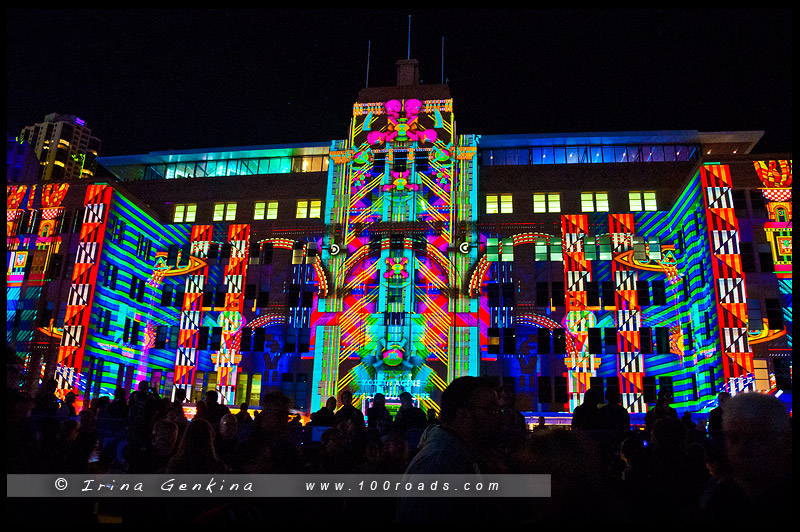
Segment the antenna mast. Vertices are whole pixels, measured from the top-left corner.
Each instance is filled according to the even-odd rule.
[[[410,59],[410,49],[411,29],[411,15],[409,15],[408,18],[408,40],[407,55],[407,59]]]
[[[366,77],[366,81],[365,88],[368,88],[369,80],[369,67],[370,59],[371,45],[371,41],[368,41],[368,47],[367,64]]]

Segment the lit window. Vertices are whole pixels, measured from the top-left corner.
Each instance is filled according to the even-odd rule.
[[[494,214],[498,213],[498,197],[495,195],[487,195],[486,200],[486,214]]]
[[[311,200],[309,207],[309,213],[308,218],[320,218],[321,212],[321,200]]]
[[[321,218],[321,200],[297,200],[296,218]],[[277,201],[275,207],[277,210]]]
[[[271,201],[267,203],[266,219],[276,219],[277,217],[278,205],[278,201]]]
[[[647,192],[631,191],[629,194],[630,211],[657,211],[655,192]]]
[[[608,194],[604,192],[590,193],[592,192],[581,193],[581,206],[582,212],[609,212]]]
[[[639,211],[643,210],[642,207],[642,203],[641,192],[630,191],[629,194],[629,205],[631,211]]]
[[[534,213],[560,212],[560,193],[536,193],[533,195]]]
[[[306,200],[297,200],[296,218],[307,218],[308,203]]]
[[[508,214],[513,213],[513,206],[512,195],[500,195],[500,212],[504,214]]]
[[[263,220],[265,217],[266,202],[256,202],[254,210],[254,220]]]
[[[657,211],[656,197],[655,192],[643,192],[644,200],[644,211]]]
[[[196,214],[196,204],[176,204],[173,220],[174,223],[194,222]]]
[[[218,203],[214,205],[213,221],[231,221],[235,220],[236,215],[237,203]]]
[[[276,201],[269,201],[267,202],[256,202],[255,206],[254,217],[255,220],[262,220],[267,219],[269,220],[277,218],[278,202]]]

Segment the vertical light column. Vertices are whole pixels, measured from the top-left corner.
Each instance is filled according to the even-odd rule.
[[[220,394],[224,397],[225,403],[232,405],[235,401],[235,393],[237,381],[237,367],[241,360],[240,347],[240,337],[243,319],[242,313],[244,304],[243,288],[248,259],[250,225],[246,224],[231,224],[228,230],[228,241],[231,246],[229,261],[225,268],[225,278],[226,290],[224,311],[220,312],[221,340],[221,347],[219,351],[211,355],[215,366]]]
[[[570,412],[582,402],[584,394],[590,385],[590,379],[596,373],[595,362],[596,358],[588,349],[588,328],[594,324],[594,316],[587,308],[586,283],[591,281],[591,266],[586,257],[583,245],[588,232],[588,217],[584,215],[563,215],[561,221],[561,231],[565,281],[565,308],[568,320],[576,324],[573,330],[577,337],[577,344],[585,347],[579,352],[572,351],[567,358],[567,378],[570,403],[568,408]]]
[[[58,355],[58,367],[55,372],[62,388],[77,388],[78,378],[81,368],[96,282],[100,256],[102,252],[109,210],[113,191],[111,187],[104,185],[89,185],[87,189],[84,204],[84,215],[78,249],[73,270],[64,323],[63,334]]]
[[[740,254],[738,222],[735,214],[732,197],[730,171],[728,165],[705,165],[700,170],[706,209],[706,217],[712,256],[712,270],[717,300],[717,314],[719,325],[723,372],[724,378],[732,393],[753,389],[753,355],[748,340],[746,289]]]
[[[202,307],[203,291],[208,273],[208,267],[205,263],[203,267],[187,275],[185,283],[184,300],[181,308],[178,343],[176,354],[174,383],[176,388],[185,389],[189,398],[197,365],[197,354],[199,339],[199,332],[202,321]],[[192,256],[207,258],[208,250],[213,233],[213,225],[196,225],[192,227],[190,246],[190,252]]]
[[[612,265],[612,273],[615,285],[615,322],[617,330],[619,351],[619,367],[621,403],[632,413],[646,412],[647,408],[643,395],[644,362],[640,347],[640,335],[641,317],[636,288],[638,277],[638,271],[614,259]],[[613,256],[633,250],[633,238],[635,231],[633,214],[609,214],[609,229]]]

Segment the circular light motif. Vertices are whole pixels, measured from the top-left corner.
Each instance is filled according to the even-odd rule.
[[[383,352],[382,357],[384,363],[390,366],[396,366],[400,364],[403,360],[403,352],[401,349],[393,348],[394,349],[389,349]]]
[[[575,333],[588,331],[588,329],[594,327],[596,324],[596,317],[591,311],[573,310],[568,312],[565,317],[566,324],[566,328]]]

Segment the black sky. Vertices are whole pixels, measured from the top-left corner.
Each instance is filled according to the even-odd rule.
[[[422,82],[439,83],[444,76],[451,88],[459,134],[554,133],[651,130],[766,131],[756,153],[792,152],[791,104],[792,28],[790,9],[662,10],[369,10],[347,9],[303,10],[11,10],[7,11],[7,130],[12,136],[52,112],[81,116],[103,144],[102,157],[164,150],[325,141],[346,137],[353,104],[360,88],[395,84],[395,62],[408,56],[410,23],[410,57],[419,60]]]

